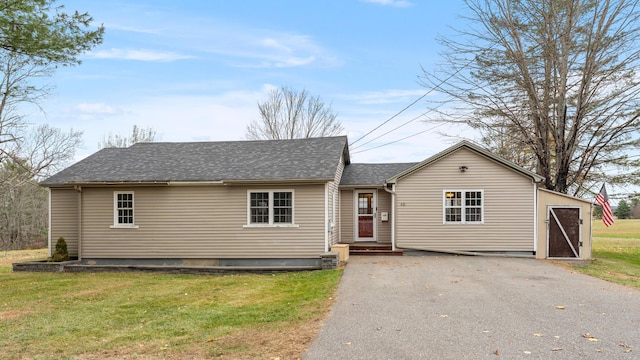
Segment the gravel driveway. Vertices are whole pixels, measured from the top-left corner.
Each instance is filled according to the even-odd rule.
[[[351,257],[339,287],[336,304],[317,337],[302,358],[313,359],[640,359],[640,291],[589,277],[539,260],[511,258],[444,256],[367,257]]]

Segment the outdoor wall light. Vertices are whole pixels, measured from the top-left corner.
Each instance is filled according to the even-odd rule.
[[[459,167],[460,172],[465,172],[468,168],[469,167],[463,165]]]

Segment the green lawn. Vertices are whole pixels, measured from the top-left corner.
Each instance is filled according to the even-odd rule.
[[[318,329],[318,325],[329,309],[342,272],[338,270],[272,274],[214,275],[179,275],[132,273],[13,273],[5,256],[17,257],[14,252],[0,253],[0,335],[0,347],[5,359],[34,358],[38,359],[109,358],[137,357],[148,358],[205,358],[216,357],[232,359],[245,358],[298,358]]]
[[[216,358],[231,359],[281,359],[298,358],[315,334],[320,323],[329,310],[342,271],[338,270],[257,275],[176,275],[133,273],[12,273],[10,263],[46,257],[44,250],[0,252],[0,347],[3,359],[143,358],[147,359]],[[640,220],[617,220],[612,227],[605,228],[601,221],[593,221],[593,260],[586,265],[574,265],[574,270],[640,289]]]
[[[592,257],[595,259],[586,266],[572,266],[575,270],[607,280],[638,288],[640,288],[640,220],[635,219],[633,220],[616,220],[614,224],[609,228],[605,227],[601,220],[594,220],[593,225],[593,238]]]

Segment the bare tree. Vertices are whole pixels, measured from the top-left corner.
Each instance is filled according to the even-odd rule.
[[[74,156],[75,150],[82,142],[82,132],[70,130],[66,133],[59,129],[46,125],[32,127],[24,121],[23,105],[28,103],[39,107],[39,102],[50,93],[51,87],[38,79],[51,76],[52,68],[34,62],[25,56],[14,53],[0,53],[0,70],[2,75],[0,82],[0,165],[9,162],[19,166],[24,165],[24,169],[28,174],[28,179],[43,177],[58,169]],[[0,178],[0,183],[7,181],[13,183],[12,177],[6,177],[17,172],[5,172]]]
[[[0,250],[14,250],[29,247],[40,248],[45,246],[47,235],[48,192],[43,188],[39,187],[36,181],[31,176],[31,171],[27,171],[28,166],[24,163],[20,164],[13,162],[6,162],[0,165],[0,177],[13,180],[0,183],[0,231]]]
[[[269,139],[288,139],[330,136],[340,135],[344,130],[337,119],[337,114],[332,111],[331,106],[326,104],[318,97],[311,96],[307,90],[297,91],[285,86],[270,91],[268,99],[258,104],[261,119],[252,121],[246,128],[246,138],[250,140]]]
[[[526,152],[522,165],[530,167],[545,178],[545,188],[565,193],[581,194],[593,186],[595,181],[605,180],[612,183],[638,183],[638,158],[631,155],[640,143],[640,96],[640,78],[637,73],[640,62],[638,1],[582,0],[465,0],[470,12],[470,30],[460,31],[457,37],[439,39],[447,47],[441,72],[429,72],[423,69],[422,81],[425,86],[438,89],[446,95],[451,111],[435,121],[450,121],[463,123],[481,131],[494,149],[512,146],[507,151]]]
[[[151,142],[155,141],[156,131],[150,127],[145,129],[138,128],[137,125],[133,125],[133,127],[131,135],[127,136],[119,134],[115,134],[115,135],[110,132],[108,136],[104,136],[102,141],[98,143],[98,147],[101,148],[117,147],[121,148],[129,146],[139,142]]]

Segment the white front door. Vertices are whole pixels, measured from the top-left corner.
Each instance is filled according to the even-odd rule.
[[[356,190],[356,199],[355,210],[356,214],[355,235],[355,240],[359,241],[376,242],[376,214],[377,210],[376,201],[376,194],[377,190]]]

